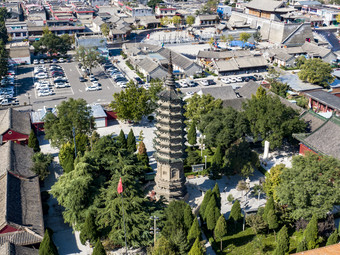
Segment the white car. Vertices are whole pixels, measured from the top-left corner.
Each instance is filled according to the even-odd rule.
[[[85,89],[87,91],[96,91],[101,89],[97,86],[90,86]]]
[[[184,88],[187,88],[188,86],[187,82],[184,80],[180,80],[182,81],[179,81],[180,86]]]
[[[92,86],[100,86],[99,82],[97,81],[92,81]]]
[[[120,74],[114,74],[113,73],[112,78],[116,79],[117,78],[124,78],[124,76],[123,75],[119,73]]]
[[[209,86],[209,82],[206,80],[201,80],[201,84],[204,86]]]
[[[231,83],[229,79],[230,78],[221,78],[221,82],[222,82],[226,84],[230,84]]]
[[[192,80],[187,80],[187,82],[188,86],[193,87],[197,84]]]
[[[39,74],[35,75],[35,78],[38,79],[44,79],[48,78],[48,77],[46,73],[37,73]]]
[[[37,90],[49,89],[49,86],[45,84],[38,84],[36,87]]]
[[[125,81],[119,81],[118,80],[117,85],[121,87],[124,86],[126,87],[127,82]]]
[[[33,64],[39,64],[39,62],[36,58],[33,62]]]
[[[38,95],[39,97],[44,96],[48,96],[53,94],[53,91],[52,91],[48,89],[43,89],[45,90],[40,90],[38,93]]]
[[[241,77],[237,77],[235,78],[237,82],[242,82],[242,78]]]
[[[39,62],[40,64],[44,64],[45,63],[43,59],[42,58]]]
[[[62,58],[60,58],[59,61],[60,63],[64,63],[66,61]]]
[[[84,72],[88,71],[87,70],[85,67],[81,67],[81,71]]]
[[[229,78],[230,82],[233,83],[237,82],[236,78]]]
[[[57,82],[54,84],[56,88],[64,88],[69,87],[71,86],[67,83],[60,81],[61,82]]]

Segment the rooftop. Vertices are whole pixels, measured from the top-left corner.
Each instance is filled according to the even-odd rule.
[[[4,133],[10,129],[19,133],[29,135],[31,130],[31,126],[29,114],[24,112],[20,112],[10,108],[4,110],[0,110],[0,134]]]
[[[305,92],[305,95],[319,102],[332,108],[336,110],[340,110],[340,98],[334,95],[322,90],[318,90],[318,91]]]

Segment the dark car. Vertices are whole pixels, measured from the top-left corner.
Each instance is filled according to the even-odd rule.
[[[134,79],[136,80],[138,84],[144,84],[143,80],[139,77],[135,77]]]
[[[87,80],[83,77],[79,77],[79,81],[81,82],[85,82]]]

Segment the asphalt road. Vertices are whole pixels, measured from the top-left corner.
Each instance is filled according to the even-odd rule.
[[[40,109],[44,106],[53,107],[63,101],[71,97],[76,99],[81,98],[85,99],[89,104],[96,103],[106,104],[111,102],[113,98],[113,94],[121,91],[121,88],[116,85],[113,80],[104,73],[104,69],[101,67],[96,67],[92,72],[97,77],[102,89],[98,91],[85,91],[86,86],[91,86],[90,82],[80,82],[79,78],[82,74],[81,70],[78,69],[76,61],[71,63],[62,63],[58,65],[63,66],[65,74],[68,79],[71,86],[70,88],[64,88],[58,89],[53,87],[55,94],[50,96],[38,97],[34,88],[33,73],[34,66],[30,65],[22,66],[18,68],[17,82],[18,80],[17,94],[20,104],[32,104],[33,110]]]

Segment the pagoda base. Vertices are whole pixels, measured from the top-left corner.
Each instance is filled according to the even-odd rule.
[[[156,193],[156,198],[159,199],[161,198],[159,197],[163,197],[169,202],[173,200],[185,200],[188,196],[187,190],[185,184],[184,186],[185,180],[175,180],[177,181],[172,180],[171,182],[165,180],[161,180],[156,177],[158,176],[155,177],[156,185],[154,190]]]

